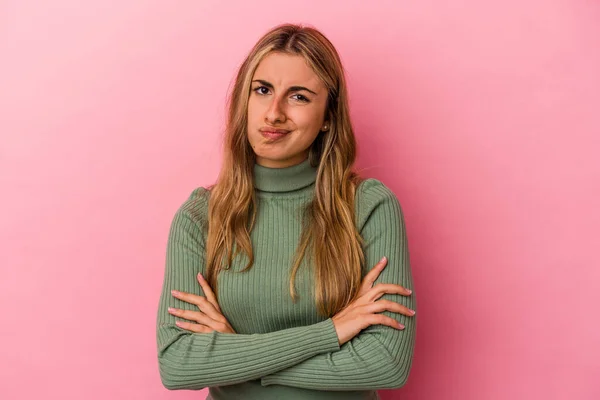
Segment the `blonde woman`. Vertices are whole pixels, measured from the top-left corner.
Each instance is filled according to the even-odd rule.
[[[412,362],[416,325],[414,297],[403,214],[396,196],[378,179],[362,179],[352,170],[357,150],[349,113],[346,83],[340,57],[329,40],[316,29],[300,25],[286,24],[275,27],[260,38],[240,67],[229,101],[222,168],[214,186],[196,188],[175,214],[168,239],[165,274],[157,319],[157,345],[161,380],[166,389],[209,389],[208,399],[284,399],[378,399],[377,389],[398,388],[406,383]]]

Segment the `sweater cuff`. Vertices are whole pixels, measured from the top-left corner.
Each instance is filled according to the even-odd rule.
[[[322,351],[325,352],[336,351],[340,350],[339,339],[332,318],[327,319],[317,324],[321,328],[320,330],[322,334],[321,336],[323,340],[328,339],[326,348]]]
[[[312,326],[315,331],[315,342],[322,343],[323,347],[319,354],[324,353],[339,351],[341,347],[340,345],[338,336],[332,318],[330,318],[315,324]],[[261,385],[266,386],[274,384],[277,384],[277,372],[261,377]]]

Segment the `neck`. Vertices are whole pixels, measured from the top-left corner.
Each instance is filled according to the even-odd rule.
[[[297,165],[281,168],[273,168],[262,166],[258,164],[254,164],[254,186],[258,191],[267,192],[292,192],[297,191],[312,185],[316,181],[317,167],[312,167],[308,158]]]

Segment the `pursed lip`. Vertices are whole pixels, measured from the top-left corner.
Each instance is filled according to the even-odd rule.
[[[263,127],[258,130],[262,132],[280,133],[285,134],[290,132],[290,130],[280,129],[273,128],[267,127]]]

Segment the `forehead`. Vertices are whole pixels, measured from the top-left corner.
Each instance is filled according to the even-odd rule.
[[[323,87],[322,82],[303,57],[298,55],[292,55],[273,52],[269,54],[262,59],[255,72],[252,79],[258,79],[265,80],[271,83],[275,86],[282,86],[284,87],[296,85],[302,85],[310,88],[319,89]]]

